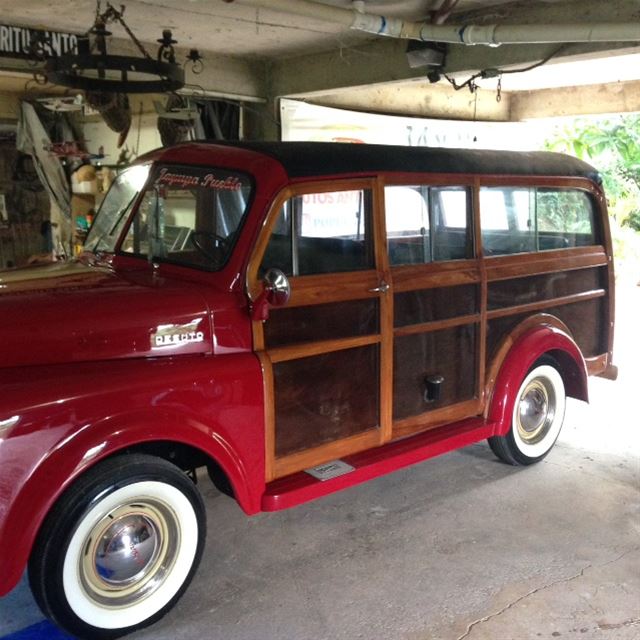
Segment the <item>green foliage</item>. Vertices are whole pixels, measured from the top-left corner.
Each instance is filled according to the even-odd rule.
[[[569,153],[594,164],[602,174],[604,186],[609,199],[610,214],[621,223],[633,213],[640,210],[640,115],[625,115],[617,118],[597,121],[591,120],[577,120],[571,125],[565,127],[544,144],[547,149]],[[628,226],[635,228],[634,223],[630,222]]]
[[[640,262],[640,115],[626,115],[604,120],[577,120],[571,125],[565,127],[544,144],[547,149],[568,153],[590,162],[600,171],[608,201],[617,279],[637,281]]]
[[[584,193],[573,191],[564,191],[538,189],[536,202],[537,222],[539,231],[571,233],[589,233],[591,229],[591,221],[587,213],[591,210],[590,204],[584,200],[589,199]]]
[[[623,220],[622,225],[629,227],[634,230],[640,232],[640,211],[634,210]]]

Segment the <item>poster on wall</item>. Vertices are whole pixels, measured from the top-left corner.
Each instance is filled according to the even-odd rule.
[[[366,143],[371,144],[392,144],[396,145],[459,148],[527,150],[539,148],[542,140],[540,133],[526,123],[514,122],[459,121],[366,113],[315,105],[290,99],[281,99],[280,110],[283,140]]]

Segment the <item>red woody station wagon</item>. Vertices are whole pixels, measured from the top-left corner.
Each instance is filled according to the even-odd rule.
[[[195,483],[195,469],[205,466],[214,485],[234,498],[247,514],[288,508],[483,439],[506,463],[526,465],[540,461],[552,448],[563,422],[566,396],[587,400],[587,374],[615,377],[612,353],[614,313],[612,251],[604,196],[597,172],[585,163],[562,155],[314,143],[191,144],[151,152],[119,175],[102,204],[79,260],[0,273],[0,594],[14,588],[27,565],[32,592],[46,616],[80,638],[112,638],[154,622],[174,605],[195,573],[205,540],[204,506]]]

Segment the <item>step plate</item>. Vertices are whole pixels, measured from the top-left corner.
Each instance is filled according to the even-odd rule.
[[[350,473],[356,468],[341,460],[334,460],[312,468],[304,470],[306,473],[319,480],[324,481]]]

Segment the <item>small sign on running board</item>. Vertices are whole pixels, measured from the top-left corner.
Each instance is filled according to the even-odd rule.
[[[341,460],[334,460],[310,469],[306,469],[305,472],[317,479],[323,481],[344,475],[355,470],[355,468]]]

